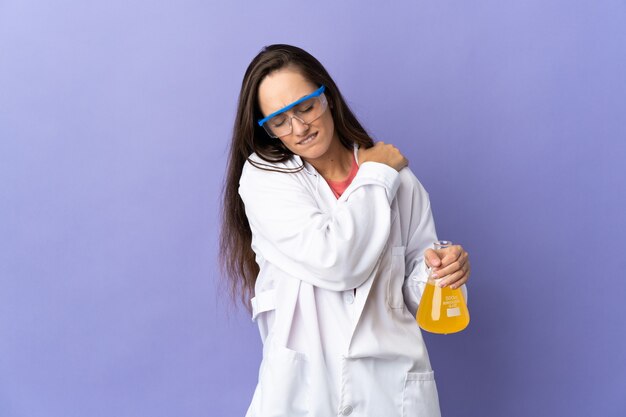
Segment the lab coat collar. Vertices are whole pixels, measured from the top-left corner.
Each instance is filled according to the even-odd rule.
[[[315,168],[308,162],[304,160],[298,155],[294,155],[294,157],[298,163],[304,166],[304,170],[307,174],[312,175],[317,177],[319,175]]]

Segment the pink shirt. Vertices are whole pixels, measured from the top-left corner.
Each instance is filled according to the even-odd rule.
[[[336,198],[339,198],[344,191],[345,191],[352,181],[356,175],[359,167],[356,160],[353,155],[352,167],[348,176],[346,179],[337,181],[326,180],[334,194]]]

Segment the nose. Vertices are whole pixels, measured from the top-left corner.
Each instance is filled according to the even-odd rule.
[[[298,136],[300,136],[307,132],[309,128],[309,125],[304,123],[303,121],[298,118],[294,116],[293,115],[291,119],[292,129],[292,133]]]

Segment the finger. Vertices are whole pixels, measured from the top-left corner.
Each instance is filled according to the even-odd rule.
[[[470,275],[470,270],[468,269],[463,277],[459,280],[451,285],[451,288],[454,289],[458,288],[462,285],[466,283],[469,279]]]
[[[452,289],[456,289],[460,287],[465,284],[468,280],[469,278],[468,274],[466,274],[457,281],[450,285],[451,290]]]
[[[460,279],[455,282],[451,284],[451,288],[455,289],[466,283],[469,279],[470,275],[470,271],[469,266],[465,271],[465,273]]]
[[[467,263],[467,257],[463,256],[455,260],[451,263],[446,265],[444,260],[441,261],[441,266],[435,270],[435,274],[439,277],[443,277],[451,274],[463,268]],[[447,259],[450,261],[450,258]]]
[[[424,253],[425,262],[428,267],[440,267],[441,262],[440,261],[439,255],[432,249],[427,249]]]
[[[463,255],[464,251],[460,245],[454,245],[443,249],[439,249],[439,250],[443,256],[441,256],[442,266],[446,266],[456,261]]]
[[[439,283],[440,287],[445,287],[449,285],[453,284],[456,286],[461,285],[460,282],[465,276],[467,272],[463,270],[459,270],[454,273],[443,278]]]
[[[465,251],[458,252],[451,248],[446,249],[441,249],[445,251],[442,257],[440,254],[441,258],[442,267],[446,267],[455,263],[462,265],[467,261],[468,255]]]
[[[441,281],[439,281],[440,285],[446,286],[447,285],[454,284],[454,288],[455,288],[466,282],[469,278],[470,273],[470,269],[469,264],[465,264],[462,268],[447,275],[441,277]]]
[[[441,261],[441,267],[445,267],[449,265],[457,259],[451,255],[449,250],[450,249],[447,248],[443,249],[436,249],[435,251],[439,257]]]
[[[437,270],[435,270],[433,274],[433,278],[442,279],[447,277],[460,271],[464,271],[467,275],[470,270],[469,260],[466,257],[464,263],[463,260],[453,262],[452,264],[444,268]]]
[[[464,266],[459,260],[457,260],[448,265],[443,265],[439,268],[434,271],[436,278],[443,278],[454,273],[459,270],[462,270]]]

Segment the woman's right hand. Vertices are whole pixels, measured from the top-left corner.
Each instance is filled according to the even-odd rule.
[[[408,165],[408,161],[400,151],[394,146],[390,144],[386,144],[383,142],[377,142],[373,147],[366,149],[361,148],[358,153],[359,165],[367,161],[383,163],[399,171]]]

